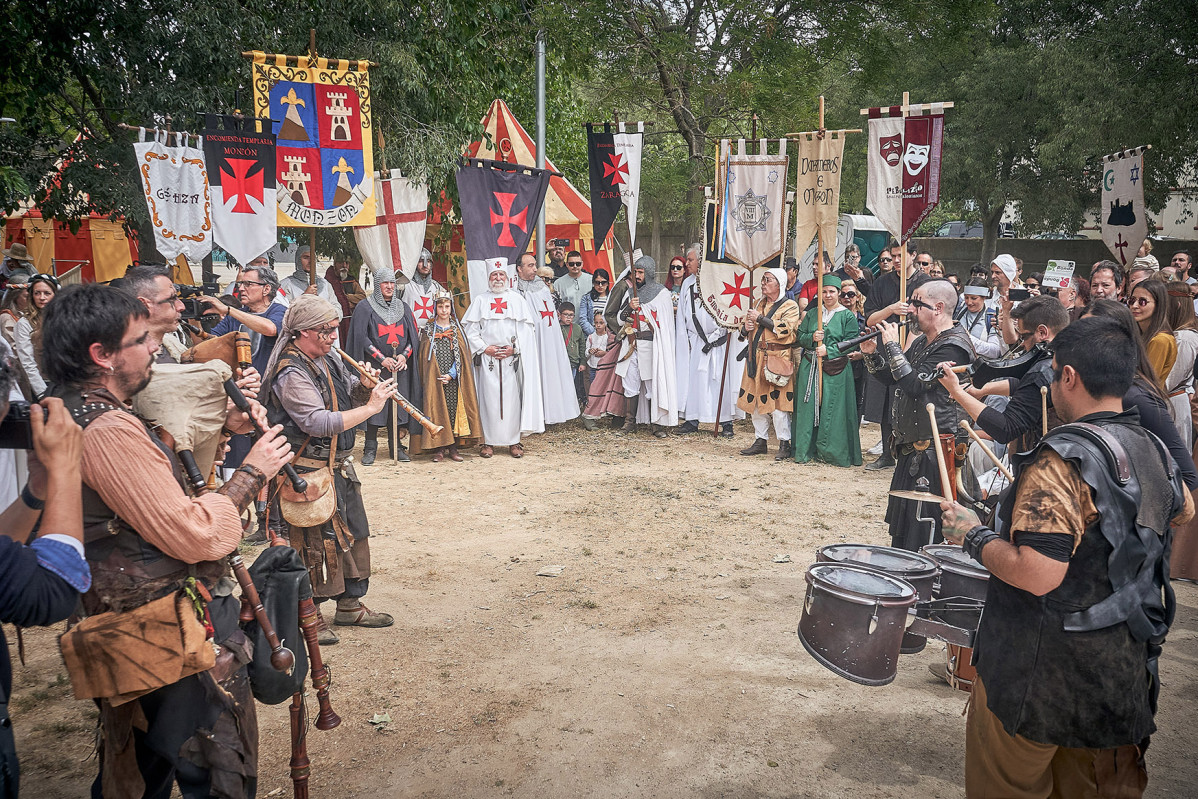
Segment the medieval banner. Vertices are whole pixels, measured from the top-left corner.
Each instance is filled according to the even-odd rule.
[[[461,207],[470,293],[474,295],[487,290],[487,262],[500,258],[511,264],[517,263],[519,256],[526,252],[548,189],[551,172],[516,164],[471,158],[463,159],[456,175]]]
[[[277,227],[275,167],[275,137],[267,130],[259,132],[251,119],[251,129],[240,130],[240,120],[223,116],[226,129],[217,129],[218,117],[208,114],[206,121],[209,127],[204,132],[204,151],[209,172],[213,233],[216,243],[239,263],[244,264],[264,253],[277,243]]]
[[[714,199],[708,199],[706,203],[703,233],[703,259],[698,278],[700,298],[704,306],[721,326],[730,329],[739,329],[752,303],[753,281],[749,270],[729,258],[720,256],[718,234],[718,205]]]
[[[1140,147],[1105,156],[1103,162],[1101,221],[1101,233],[1103,241],[1119,263],[1126,267],[1134,258],[1148,231],[1148,222],[1144,205],[1143,169],[1143,154],[1147,147]]]
[[[939,188],[943,138],[943,113],[940,104],[931,104],[931,115],[902,117],[900,108],[870,109],[867,192],[867,206],[899,242],[906,242],[939,202]]]
[[[172,260],[181,255],[198,262],[212,250],[212,225],[207,171],[202,150],[189,144],[193,137],[185,133],[174,134],[181,145],[167,146],[164,133],[154,140],[144,141],[145,129],[140,129],[134,148],[139,175],[154,233],[155,245],[164,258]]]
[[[377,192],[376,223],[372,226],[354,228],[354,235],[358,248],[371,272],[385,266],[401,271],[410,279],[415,272],[416,264],[423,246],[428,212],[428,190],[425,184],[413,182],[395,171],[393,177],[384,177],[381,172],[374,175]]]
[[[833,254],[836,250],[841,173],[844,139],[830,132],[822,138],[811,134],[799,139],[798,167],[795,197],[795,234],[796,250],[804,252],[818,231],[825,250]]]
[[[635,247],[635,243],[643,137],[643,123],[638,123],[637,132],[626,132],[624,123],[619,123],[617,132],[613,132],[610,125],[605,124],[602,130],[597,130],[591,124],[587,125],[590,196],[593,218],[596,253],[611,230],[621,205],[627,209],[626,217],[630,235],[629,252]]]
[[[272,118],[277,142],[276,158],[278,225],[312,227],[360,226],[376,224],[371,129],[371,103],[367,62],[277,55],[253,52],[252,65],[255,116]]]
[[[779,140],[779,152],[775,154],[749,155],[745,153],[745,140],[738,141],[735,153],[731,152],[729,140],[721,140],[721,151],[726,154],[726,168],[721,209],[721,255],[751,269],[757,267],[780,255],[783,249],[786,231],[785,214],[786,185],[788,162],[785,139]],[[760,150],[767,150],[768,140],[762,140]]]

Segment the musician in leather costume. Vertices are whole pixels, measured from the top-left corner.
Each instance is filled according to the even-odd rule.
[[[337,599],[336,626],[386,627],[394,623],[392,615],[373,611],[360,602],[369,589],[370,563],[369,526],[352,457],[356,427],[380,412],[394,392],[394,380],[380,381],[371,393],[361,387],[359,380],[331,350],[340,317],[340,308],[316,296],[300,295],[288,310],[268,367],[264,383],[271,422],[283,425],[283,433],[298,454],[294,462],[297,472],[310,474],[331,467],[336,506],[329,520],[309,527],[287,523],[290,542],[308,565],[317,609],[325,600]],[[319,619],[319,644],[336,644],[340,637],[329,628],[322,612]]]
[[[956,290],[947,280],[937,279],[922,283],[912,295],[913,316],[922,334],[912,339],[905,353],[898,342],[898,325],[882,323],[881,343],[886,355],[879,354],[877,340],[869,340],[861,344],[867,369],[884,385],[898,387],[891,409],[894,434],[892,448],[897,464],[891,485],[892,490],[914,490],[918,478],[926,478],[932,494],[941,494],[942,490],[929,417],[925,405],[934,403],[937,425],[941,434],[957,435],[961,409],[934,375],[935,365],[946,360],[963,365],[972,362],[974,353],[969,335],[952,317],[956,302]],[[916,501],[890,497],[886,515],[893,546],[914,551],[925,545],[940,540],[939,522],[919,521],[920,507],[925,515],[935,517],[934,508]],[[935,525],[929,536],[929,524]]]
[[[998,533],[979,523],[977,516],[959,504],[943,503],[945,535],[991,571],[985,608],[976,638],[974,662],[978,670],[966,731],[966,796],[1139,796],[1147,782],[1142,755],[1153,730],[1158,688],[1157,660],[1175,609],[1168,577],[1171,526],[1193,517],[1193,500],[1181,481],[1180,470],[1159,440],[1140,425],[1136,409],[1124,411],[1122,397],[1131,386],[1137,354],[1129,333],[1112,320],[1096,318],[1070,324],[1054,341],[1053,404],[1065,424],[1048,433],[1035,449],[1016,458],[1016,486],[1000,504]]]
[[[173,450],[129,410],[128,401],[150,381],[151,362],[161,342],[150,332],[145,308],[126,292],[98,284],[66,287],[47,308],[43,333],[55,344],[43,354],[44,371],[55,391],[84,430],[82,463],[84,546],[94,583],[81,602],[85,617],[109,612],[115,626],[126,612],[180,591],[194,577],[193,601],[204,606],[211,626],[209,643],[217,653],[214,668],[171,682],[180,672],[177,659],[156,670],[161,653],[138,651],[136,626],[106,658],[102,644],[88,654],[97,672],[149,674],[163,686],[115,706],[107,698],[99,699],[100,772],[93,785],[92,796],[116,797],[167,796],[175,782],[184,797],[239,797],[253,794],[256,784],[257,724],[245,666],[251,656],[248,640],[238,625],[239,606],[226,556],[235,552],[242,533],[240,514],[289,457],[289,448],[277,429],[262,437],[238,471],[216,492],[194,497],[188,495],[182,470]],[[249,421],[239,414],[226,423],[233,430],[249,430]],[[137,466],[137,480],[130,480],[129,465]]]

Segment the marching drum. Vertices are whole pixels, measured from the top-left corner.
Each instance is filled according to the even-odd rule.
[[[836,544],[823,547],[817,551],[817,562],[831,562],[862,566],[889,574],[909,583],[916,589],[918,600],[926,600],[933,598],[933,590],[941,570],[935,560],[923,554],[891,547],[856,544]],[[903,655],[917,653],[925,649],[927,638],[907,631],[903,636],[900,651]]]
[[[807,590],[798,629],[798,636],[809,654],[827,668],[845,678],[864,685],[877,686],[889,684],[895,678],[902,641],[909,619],[908,610],[914,607],[918,599],[916,589],[903,579],[862,565],[829,562],[817,563],[809,567],[806,573]]]
[[[934,599],[958,598],[972,599],[982,604],[985,600],[990,575],[983,565],[970,557],[958,546],[945,544],[923,546],[920,551],[937,562],[940,567],[940,576],[934,587]],[[977,672],[972,663],[972,648],[947,643],[947,679],[950,685],[964,691],[970,691]]]

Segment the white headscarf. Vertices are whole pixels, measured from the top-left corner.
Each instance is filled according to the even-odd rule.
[[[1017,265],[1013,256],[1006,254],[1000,254],[993,260],[992,264],[997,265],[1007,278],[1011,281],[1015,280],[1017,269]]]

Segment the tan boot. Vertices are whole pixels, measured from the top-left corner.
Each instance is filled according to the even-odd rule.
[[[394,618],[390,614],[372,611],[359,601],[355,600],[352,605],[346,602],[339,601],[333,624],[339,626],[356,626],[374,628],[391,626],[394,622]]]
[[[337,644],[340,640],[339,635],[330,628],[319,605],[317,605],[317,621],[318,643],[321,647]]]

